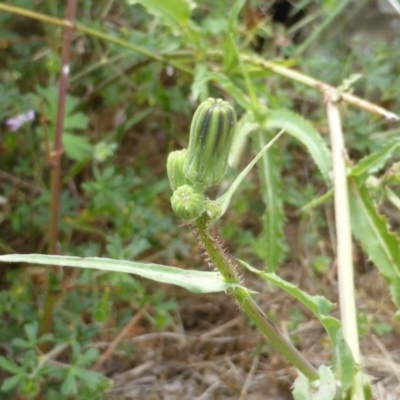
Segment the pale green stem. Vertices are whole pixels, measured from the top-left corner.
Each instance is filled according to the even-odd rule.
[[[331,92],[327,94],[326,108],[331,140],[333,167],[334,201],[337,244],[337,258],[339,289],[339,298],[341,318],[344,338],[352,352],[355,363],[360,365],[360,350],[359,345],[354,286],[354,273],[353,264],[352,241],[350,217],[348,191],[346,164],[346,150],[344,142],[338,102],[333,100],[336,96],[335,92]],[[352,396],[352,400],[360,400],[364,399],[364,395],[361,372],[357,372],[354,377]]]
[[[254,65],[257,65],[274,72],[291,80],[296,81],[313,88],[323,93],[336,89],[332,86],[313,78],[298,71],[291,69],[270,61],[264,60],[254,56],[242,55],[242,59]],[[341,100],[366,111],[380,116],[392,121],[399,121],[399,116],[375,104],[360,98],[348,92],[341,93]]]
[[[244,287],[233,263],[232,259],[226,255],[217,239],[212,236],[209,231],[209,227],[210,221],[207,215],[204,214],[194,222],[198,233],[198,237],[211,261],[221,274],[227,283],[235,284],[240,286],[229,288],[228,291],[252,321],[258,328],[271,342],[280,353],[294,366],[304,375],[310,380],[314,380],[318,378],[318,371],[301,354],[275,326],[272,322],[259,307],[252,298],[249,291]]]

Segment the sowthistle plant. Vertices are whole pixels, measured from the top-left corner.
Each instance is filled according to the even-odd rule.
[[[212,81],[225,91],[246,111],[238,125],[253,127],[260,131],[255,137],[255,148],[260,152],[231,185],[225,194],[217,199],[209,199],[206,192],[209,187],[221,183],[226,173],[228,157],[235,133],[236,117],[232,106],[222,100],[209,99],[201,104],[193,119],[188,148],[171,153],[166,164],[173,194],[171,200],[173,210],[185,223],[190,224],[204,252],[205,260],[218,272],[183,270],[169,266],[135,261],[116,260],[120,255],[111,254],[115,259],[35,255],[8,254],[0,256],[1,262],[25,262],[55,266],[66,266],[134,274],[160,282],[178,285],[197,293],[227,291],[271,343],[304,375],[299,377],[293,391],[296,399],[322,399],[347,398],[362,399],[363,391],[357,347],[348,337],[357,336],[355,312],[351,319],[342,315],[343,335],[340,322],[329,315],[331,309],[328,300],[317,296],[312,296],[273,274],[246,267],[265,279],[285,290],[311,310],[325,328],[332,343],[334,357],[332,368],[322,367],[317,371],[278,330],[258,306],[237,269],[237,262],[225,247],[214,224],[226,211],[233,193],[251,168],[279,136],[279,133],[264,149],[265,132],[286,126],[287,132],[306,147],[324,177],[327,187],[331,187],[331,170],[330,153],[318,132],[298,115],[287,109],[263,109],[258,101],[266,93],[253,86],[249,71],[277,74],[291,81],[298,82],[325,94],[334,90],[330,101],[336,110],[334,116],[331,109],[328,116],[331,122],[339,122],[339,102],[345,102],[392,121],[398,121],[397,115],[348,92],[345,84],[337,90],[330,85],[266,57],[250,53],[237,43],[250,43],[251,35],[237,39],[237,33],[246,31],[235,26],[245,1],[233,1],[228,24],[220,37],[227,37],[226,42],[215,41],[224,51],[213,51],[213,59],[225,66],[219,70],[213,63],[213,75],[208,72],[208,58],[199,44],[209,39],[206,30],[193,29],[194,21],[191,17],[191,2],[183,1],[175,3],[163,2],[163,7],[154,6],[157,2],[140,1],[145,8],[163,21],[166,27],[186,35],[181,49],[177,51],[151,51],[146,47],[79,23],[72,27],[78,32],[127,49],[146,58],[145,66],[152,62],[169,65],[193,79],[195,92],[208,93],[208,82]],[[399,140],[392,140],[381,151],[370,154],[353,166],[342,164],[341,184],[349,189],[349,205],[351,221],[338,222],[339,247],[344,244],[349,259],[351,255],[350,228],[366,253],[389,283],[394,303],[400,308],[399,280],[400,262],[399,238],[388,228],[387,220],[379,212],[369,192],[376,179],[372,174],[381,168],[399,145]],[[2,385],[2,391],[10,391],[18,385],[23,394],[28,389],[33,397],[43,384],[38,377],[50,375],[48,365],[60,347],[55,347],[39,357],[38,349],[42,348],[43,337],[33,338],[33,328],[25,329],[32,344],[22,362],[12,360],[10,356],[0,356],[0,367],[11,375]],[[275,228],[266,236],[274,239],[269,242],[267,265],[271,273],[281,261],[277,233],[282,230],[283,213],[279,189],[267,197],[270,226]],[[86,352],[81,359],[79,346],[71,343],[72,354],[71,369],[63,369],[63,374],[55,370],[50,372],[66,377],[61,392],[65,394],[74,393],[78,388],[69,375],[73,373],[90,385],[97,382],[97,376],[85,374],[81,367],[98,356],[92,352]],[[0,10],[9,12],[70,29],[72,25],[70,21],[1,3]],[[263,165],[265,187],[275,188],[280,176],[280,169],[270,151],[271,159]],[[387,184],[398,182],[398,167],[391,171],[392,178],[383,176],[380,188],[387,199],[400,209],[400,200]],[[310,207],[325,201],[333,195],[338,198],[337,203],[343,204],[338,196],[345,193],[338,185],[319,199],[313,200]],[[349,310],[348,303],[354,301],[354,293],[343,290],[339,297],[342,309]],[[299,55],[323,30],[319,29],[296,51]],[[348,274],[342,275],[338,285],[350,288],[354,284]],[[42,329],[51,322],[52,307],[47,307],[47,317],[42,318]],[[339,275],[351,269],[339,255]],[[335,13],[326,11],[328,22],[346,6],[338,5]],[[244,79],[241,83],[237,76],[236,63],[241,65]],[[315,381],[319,376],[319,395],[314,397]],[[341,143],[336,154],[342,158],[345,144]],[[250,101],[243,96],[242,87],[247,87]],[[171,22],[171,17],[180,8],[179,18]],[[249,130],[241,129],[242,140],[248,136]],[[343,229],[347,230],[347,239],[343,241]],[[198,64],[194,70],[192,63],[194,58]],[[50,306],[55,304],[50,295]],[[159,44],[157,31],[154,37]],[[267,176],[273,169],[276,174]],[[337,254],[345,254],[339,248]],[[333,167],[333,175],[338,175]]]
[[[221,199],[211,200],[206,197],[205,190],[209,187],[221,183],[227,172],[229,155],[233,141],[236,127],[236,115],[232,106],[227,102],[220,99],[210,98],[200,104],[195,113],[191,125],[188,149],[183,149],[170,153],[167,163],[167,170],[171,188],[173,192],[171,199],[171,206],[176,215],[187,223],[191,223],[196,237],[203,251],[203,255],[207,263],[221,274],[222,278],[229,286],[227,290],[256,326],[289,361],[310,380],[318,379],[318,372],[279,331],[272,322],[259,307],[254,300],[249,289],[244,286],[244,282],[237,268],[237,261],[232,257],[224,246],[217,229],[213,224],[222,216],[227,206],[221,207]],[[254,164],[254,162],[239,177],[240,182]],[[234,191],[239,184],[238,180],[234,186]]]

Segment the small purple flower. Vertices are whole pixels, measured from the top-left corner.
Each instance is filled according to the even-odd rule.
[[[30,110],[25,113],[19,114],[18,115],[14,117],[8,118],[5,120],[5,124],[10,131],[14,132],[18,130],[25,124],[31,121],[35,118],[35,112],[32,110]]]

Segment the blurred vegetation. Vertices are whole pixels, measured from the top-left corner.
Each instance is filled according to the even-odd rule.
[[[296,2],[248,0],[240,10],[239,3],[207,0],[176,1],[176,15],[157,10],[157,2],[121,0],[99,2],[87,0],[78,2],[77,21],[81,25],[144,49],[142,53],[78,30],[74,32],[63,141],[59,252],[63,254],[156,262],[175,266],[206,269],[190,234],[172,214],[169,203],[170,191],[165,169],[166,157],[170,151],[186,147],[191,117],[199,101],[209,97],[222,97],[233,103],[239,117],[246,113],[245,98],[248,94],[230,39],[242,55],[255,55],[298,70],[322,81],[338,86],[354,72],[363,75],[353,86],[354,93],[397,113],[400,108],[400,30],[389,27],[397,18],[387,14],[384,28],[374,18],[376,2],[304,0]],[[167,330],[176,316],[177,305],[173,292],[166,287],[121,274],[89,270],[65,270],[54,315],[53,332],[41,335],[39,327],[43,315],[47,276],[45,268],[2,265],[0,271],[0,315],[3,321],[0,332],[1,378],[16,377],[2,387],[1,399],[57,398],[104,399],[111,371],[96,372],[92,367],[102,354],[93,344],[100,340],[113,340],[136,313],[143,312],[143,330]],[[47,253],[51,197],[49,151],[54,143],[63,27],[0,11],[0,122],[0,253]],[[307,290],[335,299],[326,282],[335,260],[328,206],[324,214],[319,207],[303,213],[301,207],[327,191],[321,175],[307,153],[293,138],[287,137],[278,154],[282,167],[280,200],[285,213],[281,255],[276,259],[281,268],[294,265],[304,268]],[[221,226],[221,235],[236,257],[249,259],[254,265],[266,259],[263,217],[265,209],[259,188],[259,178],[254,174],[242,186]],[[254,66],[247,69],[260,102],[272,109],[287,108],[310,120],[327,141],[327,124],[321,95],[311,88]],[[355,162],[381,149],[383,145],[400,134],[400,127],[347,105],[343,105],[343,121],[349,155]],[[13,5],[63,19],[66,13],[67,2],[15,0]],[[385,321],[371,320],[362,313],[359,321],[363,336],[370,328],[380,335],[392,332],[392,326]],[[12,129],[10,119],[35,111],[35,118]],[[357,269],[363,273],[371,268],[371,263],[359,252],[355,256]],[[392,230],[399,232],[400,218],[398,210],[388,208]],[[135,349],[132,344],[121,342],[130,367]],[[305,318],[302,312],[290,311],[294,325]],[[41,352],[44,342],[49,352]]]

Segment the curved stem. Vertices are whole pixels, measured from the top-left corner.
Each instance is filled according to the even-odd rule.
[[[233,260],[222,248],[219,242],[218,238],[212,236],[209,231],[210,219],[205,213],[195,221],[195,225],[200,243],[202,244],[209,258],[221,274],[227,283],[236,285],[227,290],[258,328],[285,357],[288,361],[310,380],[314,380],[318,378],[318,371],[301,354],[276,327],[255,302],[251,296],[249,290],[243,287],[239,274],[237,273],[235,264]]]

